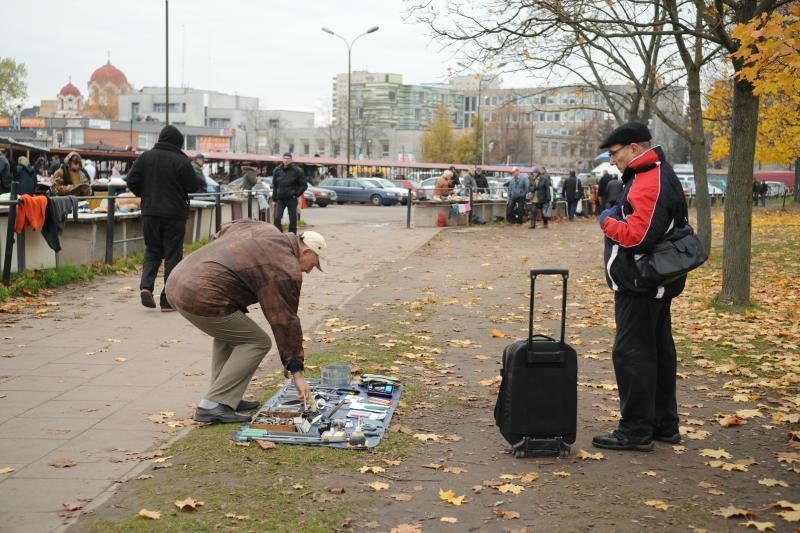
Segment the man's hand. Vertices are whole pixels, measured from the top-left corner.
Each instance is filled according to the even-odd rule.
[[[616,205],[613,207],[605,210],[600,214],[599,219],[599,224],[602,230],[605,220],[609,217],[619,220],[622,215],[621,210],[621,206]]]
[[[292,379],[295,385],[296,390],[298,399],[299,399],[305,403],[309,399],[311,398],[312,393],[311,389],[304,376],[302,371],[299,371],[292,374]]]

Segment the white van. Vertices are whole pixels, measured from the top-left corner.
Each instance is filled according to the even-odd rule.
[[[773,181],[767,181],[768,190],[767,195],[770,197],[777,197],[782,196],[789,190],[783,182]]]

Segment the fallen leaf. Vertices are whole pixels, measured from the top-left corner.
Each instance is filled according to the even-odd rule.
[[[412,495],[405,493],[399,493],[395,494],[392,494],[391,497],[397,501],[405,501],[403,502],[411,501],[413,497]]]
[[[782,509],[788,509],[794,511],[800,511],[800,504],[792,503],[786,500],[782,500],[769,505],[770,507]]]
[[[66,458],[58,458],[48,463],[48,465],[57,468],[68,468],[72,467],[77,466],[76,462],[70,459]]]
[[[432,441],[436,442],[442,439],[442,435],[432,434],[427,434],[415,433],[412,437],[421,441]]]
[[[700,455],[704,457],[709,457],[717,459],[721,459],[723,458],[728,459],[732,458],[732,455],[723,449],[701,449]]]
[[[416,524],[403,523],[391,529],[391,533],[422,533],[422,528]]]
[[[137,480],[143,480],[152,479],[153,477],[153,476],[148,474],[144,474],[134,478]]]
[[[520,518],[520,513],[513,511],[504,511],[499,509],[495,509],[494,512],[495,516],[498,518],[507,520],[518,519]]]
[[[272,450],[277,448],[277,444],[273,442],[270,441],[258,440],[253,441],[261,448],[265,450]]]
[[[10,473],[15,471],[15,468],[9,467],[2,467],[4,468],[0,468],[0,474],[5,474]]]
[[[464,495],[460,496],[455,496],[454,490],[447,490],[439,489],[439,498],[444,501],[453,505],[458,506],[462,505],[464,503],[465,497]]]
[[[775,513],[785,521],[794,522],[800,521],[800,510],[791,510],[787,511],[783,511]]]
[[[386,471],[383,467],[377,466],[362,466],[359,470],[360,473],[382,473]]]
[[[483,487],[482,485],[475,485],[471,487],[471,489],[474,493],[478,494],[482,493]]]
[[[579,449],[575,456],[576,459],[585,460],[592,460],[596,461],[605,460],[606,458],[604,454],[599,452],[594,454],[587,452],[583,449]]]
[[[531,483],[539,479],[540,475],[538,473],[534,472],[530,472],[521,476],[519,480],[523,483]]]
[[[680,455],[686,452],[687,448],[683,445],[673,445],[672,447],[674,451],[677,455]]]
[[[372,490],[376,492],[389,489],[390,485],[386,483],[376,481],[367,485]]]
[[[641,472],[641,475],[647,477],[657,477],[658,475],[656,471],[654,471],[650,470],[652,471],[647,471]]]
[[[460,467],[445,467],[442,472],[456,474],[460,474],[468,472],[468,470]]]
[[[571,474],[569,472],[561,471],[556,471],[558,472],[553,472],[553,475],[559,477],[569,477]]]
[[[660,510],[665,511],[672,507],[672,505],[667,504],[661,500],[647,500],[643,502],[645,505],[653,507]]]
[[[403,462],[399,460],[394,460],[382,459],[383,462],[388,465],[393,466],[398,466]]]
[[[440,521],[445,523],[454,524],[458,523],[458,519],[455,517],[442,517],[441,516]]]
[[[734,507],[735,506],[727,506],[719,509],[713,512],[713,514],[727,518],[738,517],[747,518],[755,516],[751,511],[746,510]]]
[[[492,337],[497,338],[503,338],[506,336],[505,333],[498,329],[492,329],[491,334]]]
[[[187,510],[190,511],[197,511],[199,507],[203,506],[205,502],[195,500],[192,498],[187,498],[183,500],[174,501],[174,505],[181,511]]]
[[[171,463],[161,463],[159,464],[154,464],[153,467],[154,470],[171,468],[174,465]]]
[[[778,462],[792,464],[796,463],[800,463],[800,453],[794,452],[780,452],[776,454]]]
[[[365,522],[364,527],[367,529],[376,529],[380,527],[380,523],[376,521]]]
[[[750,520],[751,521],[744,522],[739,525],[743,525],[748,528],[754,528],[760,531],[774,531],[775,527],[774,523],[770,522],[758,522]]]
[[[748,419],[752,418],[761,417],[764,415],[757,409],[746,409],[742,410],[737,410],[735,415],[743,419]]]
[[[504,494],[513,494],[517,495],[526,490],[525,487],[518,485],[512,484],[508,483],[510,484],[505,484],[498,487],[497,488],[498,491]]]
[[[297,484],[292,485],[292,489],[299,490],[301,490],[305,488],[303,484],[299,483],[295,483]]]
[[[346,493],[345,488],[341,487],[330,487],[327,491],[333,494],[342,494]]]
[[[757,481],[760,485],[764,485],[769,487],[780,486],[784,487],[788,487],[788,483],[784,481],[771,478],[763,478]]]
[[[83,508],[83,504],[66,503],[62,503],[62,505],[67,511],[72,512],[79,510]]]
[[[149,519],[154,520],[160,520],[162,514],[158,511],[151,511],[143,508],[138,512],[138,516]]]
[[[443,469],[443,465],[436,463],[431,463],[429,464],[425,464],[420,466],[423,468],[431,469],[435,470]]]
[[[739,417],[734,415],[725,416],[717,420],[722,427],[731,427],[746,424],[745,420]]]
[[[116,356],[115,361],[122,363],[126,362],[128,359],[124,357],[117,357]]]
[[[227,513],[226,512],[225,517],[237,521],[241,521],[248,520],[251,518],[247,515],[239,515],[235,513]]]

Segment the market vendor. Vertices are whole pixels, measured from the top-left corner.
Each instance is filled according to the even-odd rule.
[[[51,194],[59,196],[89,196],[91,193],[90,180],[89,175],[83,166],[81,156],[75,151],[69,153],[62,163],[53,174],[51,189]]]
[[[300,400],[310,398],[311,390],[303,375],[304,365],[303,337],[300,321],[297,314],[303,273],[309,273],[315,266],[322,271],[326,271],[327,245],[320,233],[307,231],[299,235],[281,233],[270,223],[248,220],[237,220],[219,232],[210,243],[191,254],[174,268],[166,285],[167,299],[188,321],[213,338],[211,378],[210,388],[198,405],[194,418],[199,423],[244,423],[251,417],[237,412],[257,408],[259,402],[242,400],[247,386],[262,360],[272,347],[270,337],[259,325],[245,314],[249,305],[259,303],[273,333],[285,374],[291,374]]]

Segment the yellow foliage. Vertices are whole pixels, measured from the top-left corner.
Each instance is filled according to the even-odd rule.
[[[422,136],[422,157],[424,161],[440,163],[451,163],[454,159],[456,143],[456,138],[449,117],[449,109],[445,106],[441,106],[437,110],[429,130]]]

